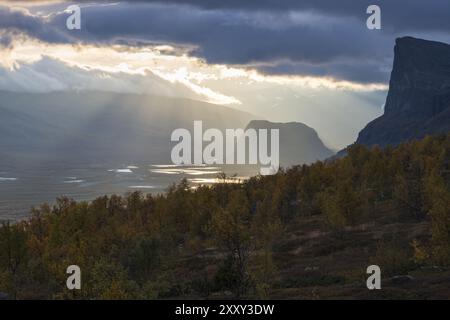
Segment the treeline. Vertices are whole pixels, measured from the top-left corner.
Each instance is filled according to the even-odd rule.
[[[91,202],[78,202],[65,198],[58,199],[54,206],[45,204],[33,209],[31,219],[14,224],[4,223],[0,228],[0,291],[8,294],[10,298],[83,299],[146,299],[184,297],[212,297],[219,292],[233,297],[269,297],[277,265],[273,257],[275,243],[284,236],[289,225],[306,217],[322,215],[329,231],[344,236],[347,228],[371,220],[382,203],[391,203],[401,219],[430,220],[431,237],[412,242],[415,263],[422,265],[431,264],[450,265],[450,134],[403,144],[394,148],[372,148],[356,145],[349,148],[347,156],[335,160],[294,167],[272,176],[255,177],[241,184],[228,184],[225,176],[218,177],[225,183],[191,189],[186,180],[169,188],[164,195],[147,195],[137,192],[124,196],[101,197]],[[69,291],[66,287],[66,268],[70,265],[79,265],[82,271],[82,290]]]

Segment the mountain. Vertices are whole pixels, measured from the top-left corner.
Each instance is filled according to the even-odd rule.
[[[333,152],[324,146],[314,129],[300,123],[273,123],[261,120],[252,121],[253,115],[230,108],[192,100],[143,95],[92,91],[37,93],[20,93],[0,91],[0,148],[7,151],[0,154],[0,165],[5,166],[18,165],[23,166],[37,163],[88,164],[100,162],[130,162],[151,161],[155,163],[169,163],[171,150],[175,143],[170,141],[172,130],[179,128],[193,129],[193,121],[203,120],[203,128],[216,128],[223,131],[228,128],[245,128],[264,129],[278,128],[280,132],[280,157],[282,166],[309,163],[331,156]]]
[[[428,134],[435,134],[446,133],[450,131],[450,45],[443,43],[418,39],[410,37],[405,37],[396,39],[394,62],[390,80],[390,84],[384,114],[371,122],[360,132],[356,143],[370,146],[377,144],[381,146],[395,145],[408,140],[421,138]]]
[[[248,124],[246,128],[259,129],[279,129],[280,161],[280,165],[284,167],[301,164],[309,164],[318,160],[322,160],[331,156],[335,153],[325,146],[314,129],[304,124],[296,122],[282,123],[275,123],[263,120],[253,120]]]
[[[192,100],[144,95],[92,91],[39,93],[19,93],[0,91],[0,149],[5,151],[0,154],[0,165],[28,165],[32,163],[46,163],[50,162],[61,163],[90,163],[110,161],[150,161],[164,163],[170,162],[170,152],[173,145],[170,139],[173,130],[179,128],[193,129],[193,120],[202,120],[205,126],[219,129],[232,128],[242,128],[254,117],[250,114],[226,107]]]

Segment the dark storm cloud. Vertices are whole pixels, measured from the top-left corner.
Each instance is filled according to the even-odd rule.
[[[188,4],[194,6],[211,10],[223,9],[256,11],[260,10],[273,11],[311,10],[335,16],[348,16],[355,17],[362,20],[365,19],[364,13],[369,5],[375,4],[380,6],[382,10],[385,26],[398,31],[428,31],[443,31],[448,32],[450,29],[450,1],[445,0],[346,0],[239,0],[145,0],[133,2]]]
[[[201,57],[212,63],[218,63],[254,66],[267,73],[330,76],[340,79],[361,82],[387,82],[395,37],[405,30],[417,30],[425,34],[430,30],[447,33],[450,29],[450,1],[437,0],[425,2],[417,0],[401,1],[366,1],[342,0],[338,1],[310,0],[245,0],[170,0],[162,2],[140,1],[102,6],[89,6],[82,9],[82,31],[68,31],[65,26],[68,13],[55,14],[47,20],[0,7],[0,29],[11,27],[48,42],[82,42],[98,44],[125,43],[133,46],[151,43],[165,43],[191,47],[191,54]],[[367,30],[365,23],[367,5],[378,2],[382,7],[383,29],[378,31]]]
[[[83,29],[79,33],[80,39],[91,42],[140,43],[147,41],[163,43],[171,43],[194,46],[192,54],[203,58],[212,63],[218,63],[256,66],[261,70],[269,70],[273,73],[293,73],[278,67],[285,61],[300,63],[305,66],[300,74],[325,75],[347,80],[370,82],[381,80],[385,81],[387,77],[379,74],[376,69],[367,67],[385,59],[391,53],[394,40],[384,38],[366,28],[365,23],[360,23],[355,19],[341,19],[309,12],[298,13],[286,12],[260,12],[217,10],[204,10],[182,5],[173,5],[124,4],[105,7],[90,7],[83,9]],[[65,24],[66,15],[58,15],[53,18],[51,23],[56,27]],[[331,64],[338,63],[336,67],[321,67],[320,64]]]
[[[384,54],[384,48],[380,48],[379,39],[366,29],[365,25],[360,25],[352,21],[327,21],[328,17],[322,16],[316,25],[291,22],[288,13],[266,13],[258,15],[247,13],[223,11],[207,12],[183,7],[133,5],[131,6],[112,6],[108,8],[87,8],[83,14],[88,37],[92,40],[101,41],[110,41],[118,38],[129,39],[146,39],[155,41],[191,44],[198,46],[196,52],[211,62],[245,64],[253,62],[268,62],[281,59],[290,59],[295,61],[318,62],[329,61],[338,57],[369,58],[369,51],[371,56],[379,56]]]
[[[43,41],[51,43],[70,42],[72,38],[70,35],[48,24],[41,18],[28,14],[22,10],[12,9],[0,5],[0,31],[4,31],[0,35],[0,42],[10,41],[15,36],[17,36],[17,32],[23,32],[32,37],[37,38]]]
[[[332,76],[338,79],[350,79],[356,82],[363,83],[386,83],[389,81],[390,73],[390,69],[376,62],[359,63],[355,61],[352,63],[335,63],[317,64],[295,63],[280,63],[273,66],[268,66],[260,67],[261,71],[267,74],[277,75],[281,74],[288,75],[297,75],[299,74],[315,76]]]

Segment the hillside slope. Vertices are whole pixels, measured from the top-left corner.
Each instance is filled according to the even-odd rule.
[[[247,128],[260,129],[265,129],[269,130],[274,129],[279,129],[280,159],[280,165],[284,167],[289,167],[293,165],[306,164],[310,164],[316,161],[325,159],[333,155],[335,153],[325,146],[315,130],[302,123],[297,122],[281,123],[277,123],[261,120],[252,120],[247,126]]]
[[[97,161],[151,161],[169,164],[172,144],[170,140],[173,129],[182,128],[192,130],[194,120],[202,120],[205,127],[220,128],[243,128],[254,116],[231,108],[192,100],[133,94],[82,91],[78,92],[28,93],[3,92],[0,95],[0,148],[5,151],[2,156],[4,161],[33,162],[37,161],[64,162],[68,164],[79,163],[91,163]]]
[[[450,240],[448,236],[450,211],[450,134],[425,139],[386,149],[352,146],[346,157],[328,163],[318,162],[308,166],[297,166],[272,176],[255,177],[241,184],[218,184],[192,190],[186,180],[170,188],[166,194],[158,196],[146,195],[137,192],[124,196],[101,197],[89,203],[62,198],[52,207],[45,205],[35,210],[31,219],[12,225],[0,225],[0,292],[21,299],[73,298],[64,281],[67,264],[78,264],[83,271],[83,288],[76,297],[80,299],[251,298],[283,298],[326,299],[345,298],[450,299]],[[382,290],[368,290],[366,268],[374,263],[381,268]]]

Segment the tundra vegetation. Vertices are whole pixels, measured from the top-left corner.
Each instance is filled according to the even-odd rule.
[[[104,196],[89,202],[78,202],[61,197],[53,205],[45,204],[31,210],[30,219],[16,223],[4,223],[0,228],[0,291],[15,299],[131,299],[200,298],[329,298],[344,297],[367,298],[450,298],[449,282],[450,247],[450,134],[422,139],[383,149],[352,145],[344,158],[283,169],[273,176],[256,176],[241,184],[222,183],[192,189],[186,180],[170,187],[165,194],[153,195],[136,192],[123,196]],[[372,264],[378,264],[382,271],[382,290],[367,290],[365,269]],[[66,267],[77,264],[82,270],[82,290],[68,290],[66,286]]]

